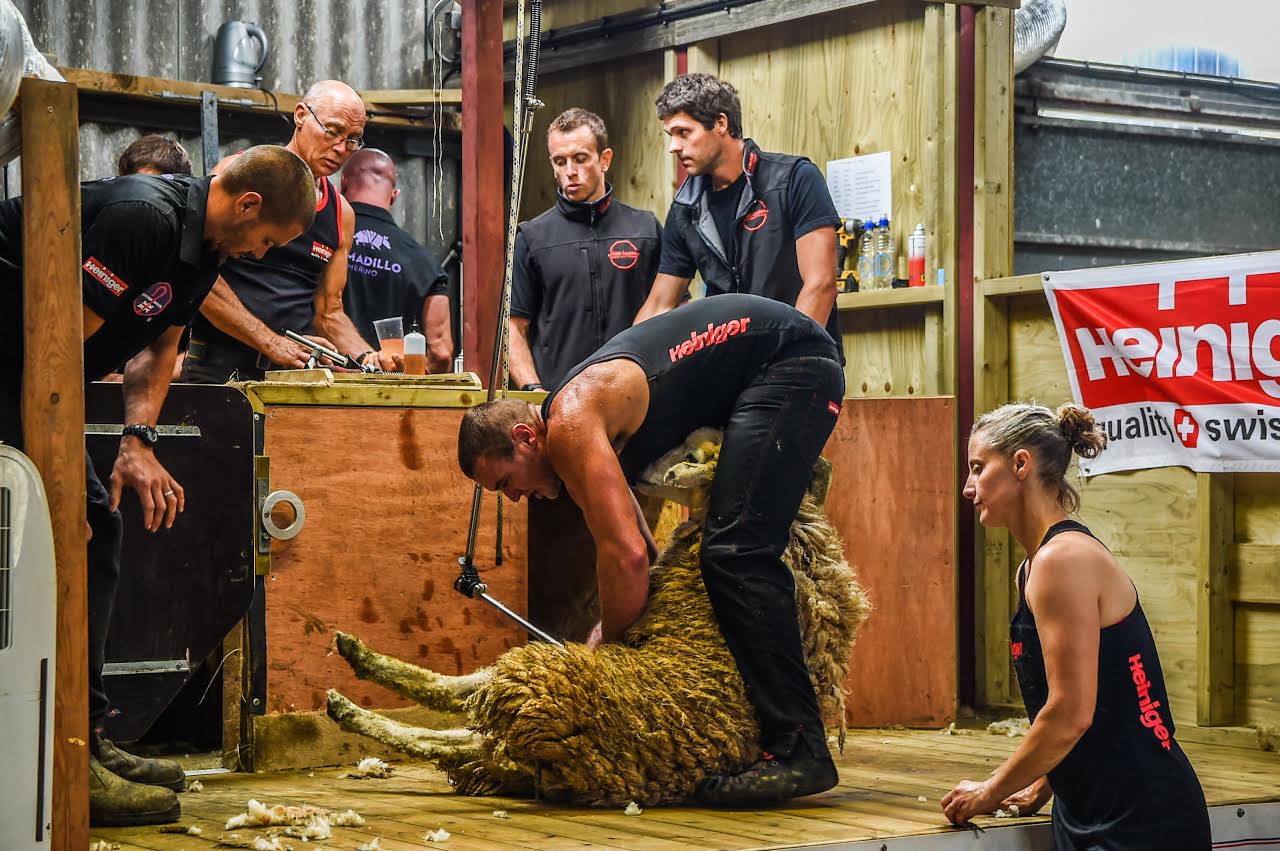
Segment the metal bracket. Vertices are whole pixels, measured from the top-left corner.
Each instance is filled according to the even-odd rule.
[[[202,432],[199,426],[192,425],[177,424],[175,425],[156,425],[155,430],[161,436],[184,437],[202,437]],[[103,423],[86,423],[84,430],[85,435],[109,435],[119,437],[125,424]]]
[[[260,512],[260,520],[263,531],[271,538],[278,540],[290,540],[300,533],[305,523],[305,508],[301,499],[291,491],[285,490],[277,490],[268,494],[263,501]],[[287,504],[294,509],[295,517],[292,523],[283,528],[277,526],[272,515],[273,510],[281,504]]]
[[[102,672],[104,676],[145,674],[163,674],[179,672],[184,673],[190,672],[190,665],[186,659],[179,659],[175,660],[157,660],[104,663]]]

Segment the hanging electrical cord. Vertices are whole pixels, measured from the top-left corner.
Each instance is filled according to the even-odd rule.
[[[512,173],[509,197],[504,275],[486,400],[492,401],[505,391],[509,376],[509,327],[515,241],[528,141],[536,110],[543,105],[536,97],[537,66],[540,49],[542,0],[532,0],[527,25],[524,0],[517,0],[515,83],[513,94],[513,129],[516,135],[512,149]],[[531,635],[562,648],[561,643],[488,594],[486,584],[481,580],[474,561],[484,490],[477,482],[474,490],[466,552],[458,560],[462,571],[454,584],[455,590],[471,598],[478,597],[525,628]],[[497,517],[500,543],[503,518],[501,498],[499,493]],[[527,60],[525,48],[526,31],[529,42]]]

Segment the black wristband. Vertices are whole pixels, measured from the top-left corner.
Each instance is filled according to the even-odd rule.
[[[545,387],[539,383],[535,382],[521,386],[520,390],[527,392],[546,391]]]

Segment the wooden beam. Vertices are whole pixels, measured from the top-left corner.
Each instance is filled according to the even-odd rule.
[[[539,74],[550,74],[600,62],[613,61],[629,56],[693,44],[819,14],[852,8],[874,0],[759,0],[731,9],[713,8],[687,13],[677,4],[663,4],[547,31],[543,36]],[[507,60],[504,65],[504,77],[509,83],[514,77],[513,61]],[[503,47],[507,55],[513,56],[514,40]]]
[[[463,295],[463,346],[465,369],[489,376],[503,279],[507,188],[504,179],[506,156],[503,137],[502,20],[502,0],[473,0],[463,17],[462,50],[468,60],[463,67],[463,116],[464,136],[461,182],[462,187]]]
[[[975,567],[979,574],[976,599],[976,702],[984,706],[1009,702],[1013,697],[1007,641],[1011,609],[1013,575],[1011,562],[1011,537],[1006,529],[984,529],[973,520],[975,527]],[[975,292],[974,333],[975,359],[975,415],[979,415],[1009,400],[1009,305],[1006,299],[992,298],[983,286]]]
[[[1240,603],[1280,605],[1280,544],[1235,544],[1231,548],[1228,571],[1231,600]]]
[[[82,96],[166,102],[199,108],[201,93],[210,92],[218,97],[218,109],[255,113],[267,112],[290,115],[302,98],[299,94],[267,91],[161,78],[115,73],[90,69],[58,68],[69,83],[73,83]],[[421,118],[389,115],[371,115],[367,125],[380,128],[419,131],[430,126],[431,115],[424,114]],[[420,98],[433,91],[439,92],[441,103],[452,104],[460,103],[461,90],[411,90],[409,96]],[[442,128],[456,130],[460,128],[460,117],[454,112],[442,113]],[[376,90],[370,94],[391,96],[390,90]],[[411,103],[432,103],[427,100],[415,100]],[[392,101],[372,101],[388,105]]]
[[[1197,510],[1199,529],[1199,556],[1197,560],[1196,604],[1196,626],[1197,726],[1220,726],[1234,723],[1235,705],[1234,611],[1229,590],[1229,562],[1234,536],[1234,479],[1230,473],[1199,473],[1197,477]]]
[[[83,354],[77,94],[75,86],[26,77],[20,86],[22,151],[24,332],[23,425],[25,451],[41,474],[52,520],[57,572],[56,651],[54,689],[52,847],[72,851],[88,847],[88,710],[86,505]]]
[[[374,104],[395,105],[450,104],[457,105],[462,103],[462,89],[389,89],[387,90],[360,90],[359,94],[366,103]]]

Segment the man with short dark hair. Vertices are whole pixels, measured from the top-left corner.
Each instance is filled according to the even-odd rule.
[[[516,237],[512,292],[510,346],[512,385],[530,391],[554,386],[576,363],[632,323],[652,284],[660,253],[661,229],[654,215],[618,202],[605,176],[612,162],[605,124],[595,113],[573,107],[552,120],[547,137],[548,152],[558,188],[556,206],[520,226]]]
[[[343,310],[342,293],[347,281],[347,260],[355,229],[354,212],[327,180],[362,146],[367,114],[361,97],[347,84],[332,79],[313,84],[293,110],[294,133],[286,147],[302,158],[313,171],[316,219],[306,233],[260,258],[240,259],[227,263],[193,325],[191,346],[184,364],[183,380],[198,383],[223,383],[235,375],[242,379],[260,379],[267,368],[293,368],[305,366],[311,350],[282,336],[286,330],[315,337],[318,341],[367,363],[394,370],[399,362],[389,354],[380,353],[361,336]],[[216,166],[215,173],[233,159],[235,154]]]
[[[189,155],[183,146],[175,140],[156,134],[146,134],[128,145],[120,155],[117,165],[117,175],[122,176],[133,174],[149,174],[153,175],[172,174],[191,175],[193,170]]]
[[[401,316],[406,333],[414,322],[424,329],[430,373],[449,372],[453,351],[447,277],[433,255],[396,224],[390,209],[400,194],[394,160],[381,150],[366,148],[354,153],[342,170],[341,191],[355,212],[356,229],[348,261],[348,281],[343,293],[343,307],[361,335],[372,342],[378,340],[373,323],[380,319]]]
[[[155,457],[156,422],[170,383],[179,336],[216,280],[218,268],[228,257],[257,256],[296,237],[312,223],[314,190],[309,170],[300,158],[280,146],[254,146],[217,175],[199,178],[177,175],[121,177],[81,184],[81,241],[85,379],[93,381],[125,362],[123,385],[125,425],[108,487],[103,486],[86,456],[88,541],[88,645],[90,736],[90,815],[94,825],[157,824],[177,819],[181,808],[172,790],[182,789],[185,775],[177,762],[137,758],[98,735],[109,708],[102,677],[107,633],[120,570],[122,523],[118,507],[125,486],[136,491],[148,531],[171,527],[184,505],[184,490]],[[21,407],[24,359],[23,202],[18,198],[0,202],[0,441],[23,447]]]
[[[598,641],[618,642],[642,613],[647,601],[650,563],[656,551],[630,487],[648,466],[702,427],[723,428],[723,441],[705,520],[700,559],[702,577],[723,637],[735,660],[760,725],[761,759],[744,773],[707,778],[696,791],[702,803],[731,806],[757,806],[830,789],[838,779],[803,650],[791,574],[782,560],[791,528],[818,457],[837,420],[845,385],[836,346],[821,326],[792,307],[756,295],[728,294],[695,301],[625,330],[578,364],[539,406],[508,398],[475,406],[464,414],[459,431],[458,465],[469,478],[516,501],[525,496],[554,499],[563,487],[581,508],[596,545],[596,570],[602,616]]]
[[[825,327],[839,348],[842,342],[836,310],[835,229],[840,221],[820,170],[806,158],[762,151],[753,140],[743,137],[740,100],[734,86],[710,74],[687,74],[668,82],[656,100],[657,114],[670,138],[669,151],[677,155],[689,175],[676,194],[664,225],[662,259],[650,296],[636,318],[638,322],[677,306],[695,272],[700,273],[710,296],[735,291],[761,295],[790,304]]]

